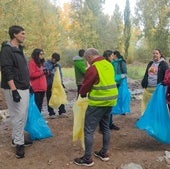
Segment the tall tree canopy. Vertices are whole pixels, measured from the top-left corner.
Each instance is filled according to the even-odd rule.
[[[72,64],[72,58],[80,48],[85,48],[93,47],[99,49],[101,55],[103,51],[109,49],[113,50],[115,49],[120,51],[127,59],[135,50],[135,57],[140,56],[148,56],[148,53],[156,47],[161,49],[168,57],[170,46],[170,16],[170,0],[154,1],[156,0],[137,0],[136,8],[136,12],[132,18],[130,11],[130,7],[129,0],[126,0],[125,10],[121,11],[118,5],[113,6],[113,13],[110,15],[103,13],[103,6],[106,0],[72,0],[71,3],[65,3],[63,7],[54,5],[59,1],[55,0],[0,0],[0,24],[1,28],[0,30],[1,42],[9,39],[8,32],[9,26],[16,24],[21,25],[25,28],[26,32],[25,50],[28,57],[29,57],[33,49],[38,47],[43,48],[46,54],[46,58],[50,57],[53,52],[57,52],[61,54],[62,58],[61,61],[64,66],[68,66]]]

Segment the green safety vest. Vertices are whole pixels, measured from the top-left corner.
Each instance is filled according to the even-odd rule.
[[[118,91],[117,88],[116,83],[114,79],[114,70],[112,64],[110,63],[106,60],[102,60],[94,63],[93,64],[96,68],[98,72],[99,78],[99,83],[93,86],[90,92],[89,91],[88,100],[88,104],[91,106],[115,106],[117,102]]]

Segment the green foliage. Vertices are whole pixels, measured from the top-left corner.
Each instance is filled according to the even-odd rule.
[[[75,77],[74,68],[64,68],[62,69],[63,73],[63,78],[68,80],[64,80],[64,84],[66,87],[66,89],[70,89],[68,88],[72,89],[76,89],[77,88],[75,80]]]
[[[138,62],[139,63],[131,64],[127,64],[128,73],[128,77],[132,78],[133,79],[139,80],[143,78],[145,71],[146,67],[145,69],[146,65],[144,64],[142,64]]]
[[[157,1],[153,0],[138,0],[137,3],[136,14],[137,22],[138,20],[137,24],[140,25],[143,30],[145,41],[147,48],[147,49],[152,50],[155,48],[160,48],[167,57],[170,54],[169,49],[170,48],[169,44],[169,37],[170,33],[169,24],[169,14],[168,9],[170,4],[170,0]]]
[[[127,60],[128,55],[128,51],[130,43],[131,33],[131,27],[130,12],[130,7],[129,0],[126,0],[126,4],[124,12],[124,25],[125,23],[124,28],[124,45],[125,53],[124,55]]]
[[[65,78],[74,79],[75,77],[75,75],[74,68],[63,68],[63,75]]]
[[[97,48],[101,55],[105,49],[119,50],[127,59],[128,63],[131,63],[137,59],[144,61],[150,59],[150,53],[155,48],[160,48],[166,56],[170,56],[170,42],[169,17],[170,13],[169,10],[170,0],[154,1],[156,0],[137,0],[136,12],[133,21],[130,12],[130,7],[129,0],[127,0],[124,12],[124,21],[123,18],[122,13],[117,5],[115,5],[113,13],[110,17],[102,12],[102,6],[106,0],[72,0],[72,4],[66,3],[62,8],[54,6],[49,0],[0,0],[0,32],[1,42],[9,39],[8,30],[9,26],[16,24],[24,27],[26,31],[25,52],[28,57],[29,58],[34,48],[43,48],[46,54],[46,58],[49,58],[53,52],[58,52],[62,57],[61,62],[64,67],[73,66],[72,57],[75,56],[80,48],[84,48],[85,49],[91,47]],[[52,2],[57,2],[56,0]]]
[[[127,64],[128,73],[128,77],[132,78],[133,79],[139,80],[143,78],[146,67],[146,64],[141,64],[143,63],[137,62],[139,63]],[[75,79],[75,74],[73,66],[72,68],[63,68],[63,77],[68,79],[73,80]]]
[[[152,57],[151,54],[152,51],[151,51],[148,49],[144,47],[142,49],[142,47],[138,49],[135,53],[136,58],[138,61],[146,63],[150,60],[151,60]]]
[[[26,31],[26,40],[24,44],[26,48],[25,49],[27,55],[30,56],[31,53],[34,48],[43,48],[47,55],[51,54],[51,52],[57,49],[57,43],[56,38],[58,34],[57,30],[56,13],[56,8],[47,0],[38,0],[40,1],[34,0],[12,0],[14,1],[8,0],[4,1],[0,0],[0,10],[2,14],[0,17],[1,20],[4,20],[4,22],[1,22],[1,27],[0,31],[1,39],[2,41],[7,40],[9,39],[8,32],[7,34],[9,26],[16,24],[24,27]]]
[[[110,20],[110,23],[108,20],[107,27],[105,30],[105,32],[107,32],[104,36],[106,37],[105,40],[107,47],[105,46],[106,49],[120,50],[122,53],[123,43],[123,29],[124,25],[123,24],[122,15],[120,9],[118,5],[115,5],[115,11],[114,9],[113,14]]]
[[[72,67],[73,65],[73,60],[72,60],[74,56],[78,55],[78,52],[76,50],[70,49],[65,49],[67,50],[63,50],[63,52],[61,54],[61,58],[60,63],[61,63],[63,67]]]

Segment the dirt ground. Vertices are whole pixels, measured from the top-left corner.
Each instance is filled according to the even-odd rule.
[[[76,98],[76,89],[68,89],[67,94],[69,103],[66,107],[68,116],[68,118],[64,118],[48,119],[49,125],[54,135],[52,138],[47,139],[39,141],[35,141],[31,147],[26,147],[26,151],[25,158],[21,159],[16,159],[14,153],[15,149],[11,147],[11,126],[8,118],[6,122],[1,122],[0,127],[0,169],[72,169],[85,168],[87,167],[76,166],[73,162],[73,158],[79,157],[83,155],[83,150],[81,146],[80,142],[72,142],[72,137],[73,117],[72,106]],[[107,162],[103,162],[98,159],[94,157],[93,159],[95,163],[92,168],[97,169],[121,169],[121,166],[125,164],[134,163],[141,165],[145,169],[169,169],[169,167],[166,163],[162,158],[166,150],[170,152],[170,146],[158,142],[144,132],[139,130],[135,126],[135,121],[139,118],[140,114],[140,100],[134,100],[134,98],[131,102],[131,113],[125,116],[119,115],[114,116],[114,123],[120,127],[120,131],[111,131],[111,137],[109,155],[110,153],[110,160]],[[98,133],[97,129],[94,136],[94,151],[100,149],[102,140],[102,136]]]

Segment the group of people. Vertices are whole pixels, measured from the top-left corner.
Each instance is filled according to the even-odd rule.
[[[92,159],[92,154],[93,136],[95,129],[99,126],[100,131],[103,136],[103,146],[99,151],[95,151],[94,155],[104,161],[109,161],[108,151],[110,136],[110,130],[114,129],[115,131],[120,129],[113,122],[111,111],[112,111],[112,107],[116,105],[117,101],[118,91],[119,86],[122,79],[127,77],[127,71],[126,62],[121,55],[119,51],[115,51],[109,50],[104,51],[103,56],[99,56],[99,52],[94,48],[90,48],[85,51],[82,49],[78,52],[80,56],[81,51],[84,51],[84,56],[75,57],[73,58],[76,77],[77,86],[78,90],[78,94],[83,98],[88,96],[88,107],[85,114],[84,131],[85,153],[82,157],[74,159],[74,163],[78,165],[92,166],[94,163]],[[85,69],[85,65],[87,65],[86,72]],[[81,62],[82,66],[83,67],[79,67]],[[86,61],[86,64],[82,63]]]
[[[84,57],[90,66],[87,70],[79,92],[81,97],[85,97],[88,93],[88,107],[85,114],[84,133],[85,148],[85,152],[83,156],[74,160],[74,163],[78,165],[91,166],[94,164],[92,156],[93,136],[95,130],[99,123],[103,136],[103,143],[102,147],[99,151],[95,151],[93,155],[103,161],[108,161],[109,159],[108,150],[109,146],[110,134],[110,130],[113,125],[112,117],[110,113],[111,107],[116,105],[117,94],[117,88],[119,88],[120,80],[126,77],[127,73],[126,63],[123,58],[118,51],[114,51],[108,50],[104,52],[103,57],[100,57],[98,51],[92,48],[85,51]],[[152,60],[148,64],[141,84],[144,89],[143,97],[141,105],[142,109],[141,112],[141,116],[145,109],[149,100],[158,84],[163,82],[164,77],[166,71],[169,67],[164,57],[159,49],[155,49],[152,54],[153,56]],[[112,61],[114,69],[111,68],[111,64],[108,63]],[[108,92],[107,94],[106,88]]]
[[[53,53],[50,60],[45,61],[44,57],[44,53],[43,49],[41,49],[37,48],[33,50],[30,61],[29,60],[28,66],[30,79],[31,91],[34,93],[35,97],[35,101],[40,112],[42,111],[43,100],[46,94],[47,102],[47,106],[49,114],[49,118],[54,119],[52,118],[56,118],[56,113],[53,108],[49,106],[49,103],[52,92],[52,86],[55,73],[58,67],[59,74],[60,72],[61,82],[64,87],[61,65],[57,62],[60,60],[60,55],[57,53]],[[65,106],[65,105],[61,104],[58,110],[58,114],[61,116],[62,114],[66,113]]]
[[[58,62],[60,59],[60,55],[57,53],[53,53],[50,60],[45,61],[44,57],[44,53],[43,49],[38,48],[34,49],[31,55],[31,58],[28,63],[23,50],[22,42],[23,43],[25,39],[25,31],[23,27],[16,25],[12,25],[14,26],[9,27],[9,31],[10,41],[3,42],[1,48],[0,60],[1,66],[1,86],[4,90],[5,97],[10,115],[12,124],[12,146],[17,148],[15,153],[17,158],[23,158],[25,154],[25,146],[32,145],[32,140],[25,138],[24,127],[25,127],[28,113],[29,99],[29,94],[34,92],[35,98],[35,102],[41,114],[43,102],[45,95],[47,96],[47,103],[49,115],[49,118],[56,118],[55,112],[53,108],[49,106],[49,101],[51,96],[51,92],[54,75],[56,71],[60,71],[61,81],[64,87],[62,79],[62,72],[60,64]],[[66,112],[65,105],[61,105],[58,110],[59,117]]]
[[[120,53],[119,51],[115,50],[116,51],[110,50],[106,50],[105,52],[104,50],[103,56],[108,62],[112,63],[114,70],[114,74],[117,88],[119,88],[120,84],[120,83],[122,79],[127,77],[127,69],[126,62],[123,57]],[[84,55],[85,51],[84,49],[80,49],[79,52],[79,56],[75,56],[73,59],[74,63],[75,75],[77,87],[77,91],[78,95],[84,79],[86,70],[88,68],[89,64],[86,62],[85,61]],[[110,121],[109,126],[110,130],[119,130],[120,128],[113,123],[113,118],[111,113],[110,116]],[[123,115],[125,115],[124,113]]]
[[[12,132],[12,143],[16,148],[16,158],[23,158],[25,153],[24,146],[33,144],[32,142],[24,138],[24,128],[26,123],[29,103],[29,93],[32,92],[35,94],[35,101],[40,112],[42,109],[43,99],[46,93],[49,114],[50,118],[55,118],[56,114],[53,108],[48,105],[52,93],[51,92],[54,75],[56,71],[60,71],[61,82],[64,88],[62,77],[61,65],[57,62],[61,59],[59,53],[53,53],[50,60],[45,61],[43,49],[35,48],[31,54],[31,58],[28,63],[25,57],[22,44],[25,38],[25,31],[23,27],[15,25],[9,28],[10,41],[2,44],[0,59],[1,67],[1,86],[4,90],[5,96],[10,114],[13,129]],[[108,153],[110,137],[110,129],[119,130],[119,127],[114,124],[111,113],[112,107],[117,104],[118,90],[121,80],[127,77],[127,71],[126,62],[121,55],[119,51],[105,50],[102,57],[100,56],[98,50],[94,48],[90,48],[86,50],[83,49],[79,50],[79,55],[73,58],[75,73],[77,88],[77,98],[80,94],[81,98],[88,97],[88,106],[85,115],[84,130],[85,152],[82,157],[74,159],[74,163],[78,165],[92,166],[94,164],[92,156],[93,138],[95,130],[99,126],[101,133],[103,136],[103,141],[102,148],[99,150],[94,152],[94,156],[95,156],[103,161],[108,161],[109,157]],[[153,51],[153,60],[148,65],[142,83],[142,87],[146,89],[143,99],[143,105],[146,105],[148,98],[148,93],[152,93],[157,84],[162,82],[164,77],[165,72],[168,68],[168,65],[158,48]],[[61,105],[59,109],[59,115],[66,113],[65,106]]]

